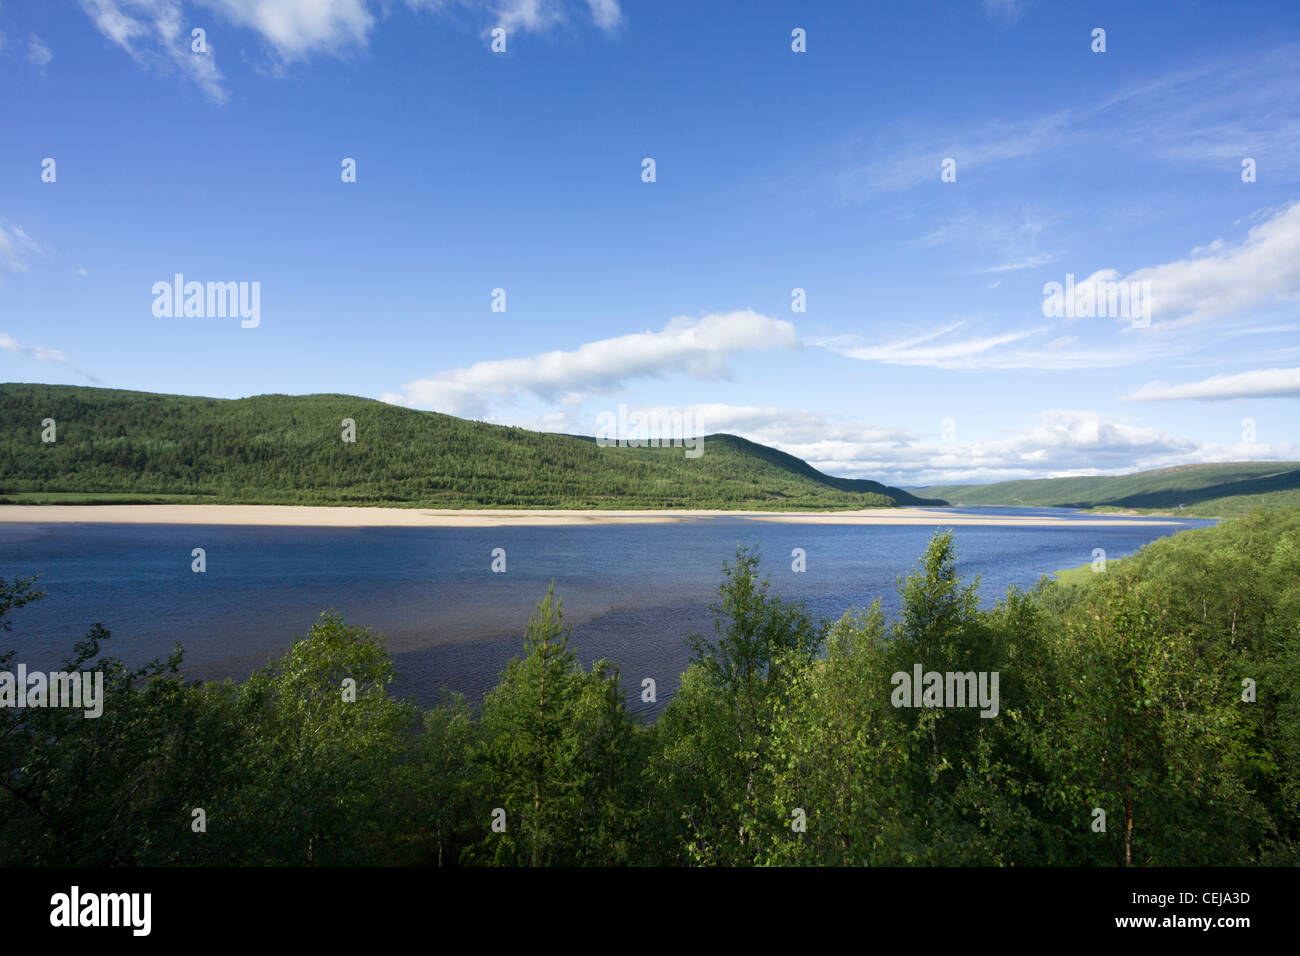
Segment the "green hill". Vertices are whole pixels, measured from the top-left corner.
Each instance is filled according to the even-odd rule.
[[[1227,517],[1259,508],[1300,507],[1300,462],[1238,462],[1188,465],[1124,475],[1024,480],[981,485],[946,485],[916,489],[915,494],[941,498],[958,505],[1066,507],[1100,510],[1174,511],[1199,516]]]
[[[410,506],[432,508],[692,508],[794,510],[835,510],[937,503],[873,481],[828,477],[794,456],[727,434],[705,436],[702,456],[687,460],[681,448],[601,448],[593,438],[548,434],[472,421],[346,395],[264,395],[241,399],[219,399],[70,386],[0,384],[0,500],[10,503],[191,501],[237,503]],[[41,441],[41,422],[48,417],[56,422],[57,442]],[[356,442],[342,441],[342,419],[355,420]]]

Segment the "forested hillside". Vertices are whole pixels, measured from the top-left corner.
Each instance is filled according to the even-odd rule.
[[[827,626],[759,581],[756,555],[742,548],[722,576],[714,635],[693,639],[694,662],[654,723],[641,723],[628,712],[619,674],[601,662],[585,669],[570,648],[558,601],[544,597],[524,636],[522,651],[481,702],[452,698],[427,712],[387,693],[394,667],[379,636],[328,613],[285,655],[240,684],[187,684],[177,675],[180,659],[132,673],[109,658],[109,635],[97,624],[65,667],[106,673],[103,715],[93,720],[65,708],[0,707],[0,865],[246,864],[752,865],[763,864],[1208,866],[1300,863],[1300,511],[1283,510],[1161,539],[1076,585],[1043,582],[1030,594],[1011,589],[992,610],[981,610],[976,583],[958,578],[954,538],[939,532],[901,590],[901,613],[886,621],[878,603]],[[949,698],[901,701],[899,680],[920,670],[999,678],[996,706],[977,708]],[[31,580],[0,582],[0,627],[21,626],[22,605],[37,597]],[[206,811],[206,832],[195,836],[192,808]]]
[[[1300,462],[1238,462],[1188,465],[1124,475],[1020,480],[981,485],[945,485],[916,489],[915,494],[941,498],[957,505],[1064,507],[1103,510],[1174,511],[1194,516],[1221,517],[1244,514],[1259,508],[1287,508],[1300,506]]]
[[[402,506],[436,508],[676,508],[840,510],[931,502],[876,482],[826,476],[794,456],[729,435],[706,435],[701,456],[688,460],[682,448],[599,448],[594,439],[537,432],[476,422],[345,395],[269,395],[230,400],[66,386],[0,384],[0,500],[12,503],[193,501],[198,502]],[[55,442],[42,442],[44,420],[54,419]],[[355,442],[343,441],[344,418],[355,422]]]

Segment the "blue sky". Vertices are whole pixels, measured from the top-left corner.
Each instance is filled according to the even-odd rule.
[[[1234,3],[919,2],[896,4],[580,0],[106,0],[0,3],[0,378],[230,397],[267,393],[345,393],[548,430],[595,434],[601,412],[673,408],[689,414],[702,432],[728,431],[777,446],[833,473],[909,484],[1122,472],[1202,461],[1300,458],[1300,7],[1294,1]],[[188,281],[259,283],[259,324],[245,329],[238,318],[155,316],[153,285],[179,273]],[[1068,278],[1087,291],[1147,290],[1149,314],[1045,315],[1045,286]],[[342,182],[343,158],[356,160],[356,182]],[[206,53],[192,51],[192,29],[205,30]],[[791,50],[793,29],[806,31],[806,52]],[[505,53],[490,49],[495,28],[505,29]],[[805,289],[806,311],[794,311],[792,290]],[[492,311],[493,289],[505,290],[505,311]],[[655,182],[643,182],[644,158],[655,160]]]

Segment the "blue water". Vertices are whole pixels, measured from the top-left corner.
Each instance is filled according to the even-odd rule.
[[[134,665],[167,655],[176,641],[184,645],[186,675],[200,679],[241,678],[279,654],[329,607],[384,634],[400,675],[395,690],[428,705],[445,686],[477,700],[519,648],[530,613],[553,579],[579,657],[585,665],[602,656],[619,664],[630,702],[639,711],[641,679],[654,677],[661,707],[675,690],[690,657],[683,641],[689,633],[713,634],[708,605],[716,599],[723,561],[734,557],[736,544],[759,545],[775,594],[804,600],[813,615],[837,619],[851,606],[865,606],[879,595],[887,613],[897,610],[896,578],[914,568],[935,528],[928,526],[788,524],[737,518],[711,518],[671,524],[479,528],[304,528],[98,524],[0,525],[0,578],[38,573],[47,598],[12,614],[13,632],[0,635],[0,651],[13,647],[31,668],[56,665],[95,621],[114,633],[105,649]],[[1044,574],[1089,562],[1096,547],[1113,559],[1178,530],[1214,523],[1198,519],[1157,520],[1117,527],[1062,509],[954,508],[945,513],[992,515],[1065,515],[1090,521],[1086,527],[956,526],[959,573],[981,577],[981,598],[990,607],[1012,583],[1028,589]],[[191,550],[206,549],[207,573],[191,572]],[[806,550],[807,572],[791,572],[791,550]],[[506,573],[490,571],[494,548],[506,549]]]

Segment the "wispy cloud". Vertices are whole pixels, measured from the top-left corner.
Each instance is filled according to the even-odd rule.
[[[1052,254],[1038,254],[1016,261],[970,271],[975,274],[988,274],[1022,270],[1040,266],[1052,261],[1058,257]]]
[[[82,6],[100,33],[131,56],[140,65],[166,73],[175,70],[198,86],[209,99],[218,104],[226,102],[228,94],[223,85],[223,77],[216,65],[214,39],[208,36],[206,54],[192,51],[189,21],[180,0],[81,0]],[[334,5],[331,1],[319,4],[297,3],[286,0],[212,0],[208,5],[239,8],[245,14],[259,17],[278,29],[291,30],[297,28],[300,20],[298,7],[318,7],[324,11]]]
[[[11,223],[7,224],[0,222],[0,271],[15,273],[29,272],[28,259],[29,254],[48,256],[49,252],[46,247],[31,237],[21,228]]]
[[[1111,367],[1143,362],[1149,353],[1138,347],[1099,349],[1069,348],[1077,342],[1075,337],[1057,337],[1038,347],[1006,348],[1015,343],[1021,343],[1050,331],[1049,325],[996,334],[958,336],[953,334],[966,327],[968,322],[959,321],[916,335],[881,344],[862,344],[857,337],[845,336],[814,340],[809,343],[853,359],[892,365],[956,370],[1047,369]]]
[[[45,68],[53,60],[53,54],[49,47],[43,42],[39,36],[34,33],[29,36],[26,59],[37,67],[40,71],[44,72]]]
[[[1070,148],[1085,137],[1091,151],[1120,148],[1129,156],[1132,142],[1149,143],[1149,154],[1157,159],[1217,168],[1232,174],[1244,155],[1266,162],[1272,181],[1300,181],[1300,43],[1269,50],[1245,63],[1228,59],[1170,73],[1116,90],[1091,104],[1058,109],[1027,116],[983,117],[965,124],[933,124],[914,118],[874,128],[863,140],[853,140],[854,154],[874,156],[869,162],[849,161],[829,171],[829,179],[843,199],[853,201],[939,182],[939,162],[947,156],[956,159],[959,182],[971,172],[1053,153],[1068,157]],[[1022,9],[1020,4],[998,2],[985,6],[985,12],[1002,17]],[[909,144],[900,153],[897,143]]]
[[[1019,20],[1030,4],[1031,0],[981,0],[981,8],[985,16],[992,20],[1010,25]]]
[[[1254,370],[1237,374],[1212,376],[1203,380],[1177,385],[1170,385],[1159,381],[1147,383],[1121,399],[1141,402],[1150,401],[1185,400],[1219,401],[1242,398],[1300,397],[1300,368],[1272,368]]]
[[[75,365],[59,350],[21,344],[5,333],[0,333],[0,349],[30,357],[42,361],[51,362],[63,365],[94,384],[102,384],[98,378]]]
[[[1059,258],[1061,253],[1045,251],[1041,247],[1043,237],[1051,237],[1054,243],[1059,237],[1059,212],[1042,208],[1035,204],[1027,204],[1018,210],[965,211],[948,216],[927,232],[908,241],[906,246],[924,249],[952,246],[961,254],[977,262],[988,262],[991,257],[995,263],[961,269],[966,274],[995,274],[1035,268]]]

